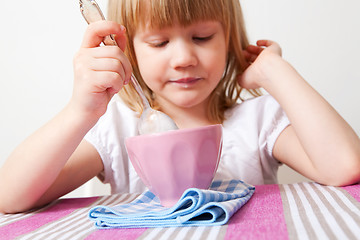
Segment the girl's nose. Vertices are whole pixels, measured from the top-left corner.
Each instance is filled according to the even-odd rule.
[[[195,49],[192,47],[191,43],[187,43],[183,41],[178,42],[172,46],[171,59],[170,61],[171,67],[176,68],[182,68],[191,67],[196,65],[198,61],[195,53]]]

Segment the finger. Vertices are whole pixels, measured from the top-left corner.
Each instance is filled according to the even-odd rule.
[[[124,29],[122,33],[123,34],[117,35],[115,35],[115,41],[117,42],[118,48],[119,46],[121,50],[124,51],[125,51],[126,44],[127,40],[125,34],[126,31],[124,27],[123,29]]]
[[[101,59],[93,59],[90,64],[90,69],[96,71],[104,71],[115,72],[119,74],[123,80],[124,81],[125,81],[126,75],[125,76],[125,71],[122,64],[118,59],[107,58],[103,58]]]
[[[261,53],[264,49],[265,48],[257,46],[251,45],[249,45],[244,52],[244,56],[246,60],[250,63],[254,62],[256,59]]]
[[[112,69],[112,70],[117,67],[120,67],[124,69],[125,76],[124,77],[124,81],[127,82],[129,81],[132,73],[132,67],[129,60],[128,59],[125,55],[120,49],[119,47],[115,46],[105,46],[107,47],[103,47],[88,49],[92,52],[91,53],[94,58],[103,59],[110,58],[108,59],[113,59],[117,61],[116,66],[108,67]],[[97,66],[100,68],[106,69],[106,66]],[[118,66],[117,63],[121,63],[121,66]]]
[[[98,59],[94,58],[89,64],[89,68],[94,71],[105,72],[114,72],[118,74],[121,78],[121,81],[125,84],[127,84],[130,80],[131,75],[132,71],[131,65],[127,61],[127,59],[123,59],[126,61],[122,61],[118,59],[108,58],[102,58]]]
[[[102,46],[100,47],[99,47],[87,49],[84,51],[88,51],[88,54],[93,57],[96,58],[117,58],[119,59],[123,57],[123,56],[126,58],[123,51],[117,46]]]
[[[244,51],[243,53],[246,60],[250,65],[252,62],[254,62],[258,55],[253,54],[247,51]]]
[[[83,41],[81,45],[81,47],[88,48],[96,47],[100,45],[104,38],[104,37],[112,34],[121,36],[124,33],[125,29],[124,27],[114,22],[106,21],[97,21],[99,22],[92,23],[89,25],[84,35]]]
[[[262,39],[263,40],[259,40],[256,42],[257,46],[261,46],[268,47],[275,43],[275,42],[270,40]]]
[[[95,92],[97,93],[101,93],[110,90],[110,91],[115,93],[119,91],[123,86],[123,82],[121,77],[117,72],[103,71],[96,71],[92,74],[94,74],[93,80],[95,85]]]
[[[243,53],[244,56],[247,61],[249,61],[251,57],[252,54],[246,50],[244,50]]]
[[[269,40],[258,40],[257,43],[258,46],[261,46],[272,49],[272,51],[273,51],[280,55],[280,56],[282,55],[282,51],[279,44],[277,42]]]
[[[248,53],[259,55],[264,49],[264,48],[260,46],[250,45],[246,48],[246,51],[250,52]]]
[[[249,61],[248,59],[249,63],[251,63],[255,62],[256,58],[257,60],[258,55],[252,54],[249,56]]]

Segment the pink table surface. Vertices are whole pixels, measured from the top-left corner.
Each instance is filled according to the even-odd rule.
[[[91,221],[86,217],[90,208],[97,205],[107,205],[111,206],[130,202],[136,198],[138,194],[122,194],[98,197],[69,199],[61,199],[41,209],[25,213],[0,215],[0,239],[144,239],[360,239],[360,184],[344,187],[332,187],[311,183],[299,183],[295,184],[273,185],[258,185],[253,196],[230,220],[227,224],[220,226],[161,228],[121,229],[100,230],[96,229]]]

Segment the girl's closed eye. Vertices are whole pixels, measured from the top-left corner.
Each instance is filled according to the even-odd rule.
[[[166,47],[165,46],[170,42],[167,40],[162,40],[160,41],[154,41],[148,42],[149,46],[156,48]]]
[[[214,37],[215,34],[213,34],[203,37],[198,36],[194,37],[193,38],[194,41],[197,42],[206,42],[210,40]]]
[[[153,40],[155,41],[150,41],[148,42],[149,46],[156,48],[158,48],[165,47],[169,42],[169,40]],[[210,34],[212,35],[202,36],[196,36],[192,37],[193,41],[199,43],[201,43],[209,41],[213,38],[215,34]]]

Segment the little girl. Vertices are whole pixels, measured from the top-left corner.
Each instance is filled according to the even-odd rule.
[[[181,129],[221,123],[224,131],[223,152],[215,178],[243,180],[251,184],[261,184],[276,183],[276,174],[278,166],[283,163],[316,182],[335,186],[351,184],[360,181],[360,140],[354,131],[337,113],[281,56],[281,50],[277,43],[267,40],[261,40],[250,46],[247,41],[239,0],[174,0],[170,1],[148,0],[109,0],[109,20],[93,23],[87,29],[80,49],[74,59],[74,87],[71,99],[61,112],[16,148],[0,170],[0,211],[10,213],[19,212],[43,205],[75,189],[97,175],[104,183],[111,183],[112,193],[129,192],[143,192],[145,188],[129,161],[124,145],[124,139],[138,134],[136,126],[141,108],[137,94],[128,82],[133,71],[144,90],[151,105],[169,115]],[[100,46],[104,36],[114,35],[118,46]],[[243,93],[249,93],[255,97],[244,101]],[[268,95],[260,96],[260,88],[265,89]]]

